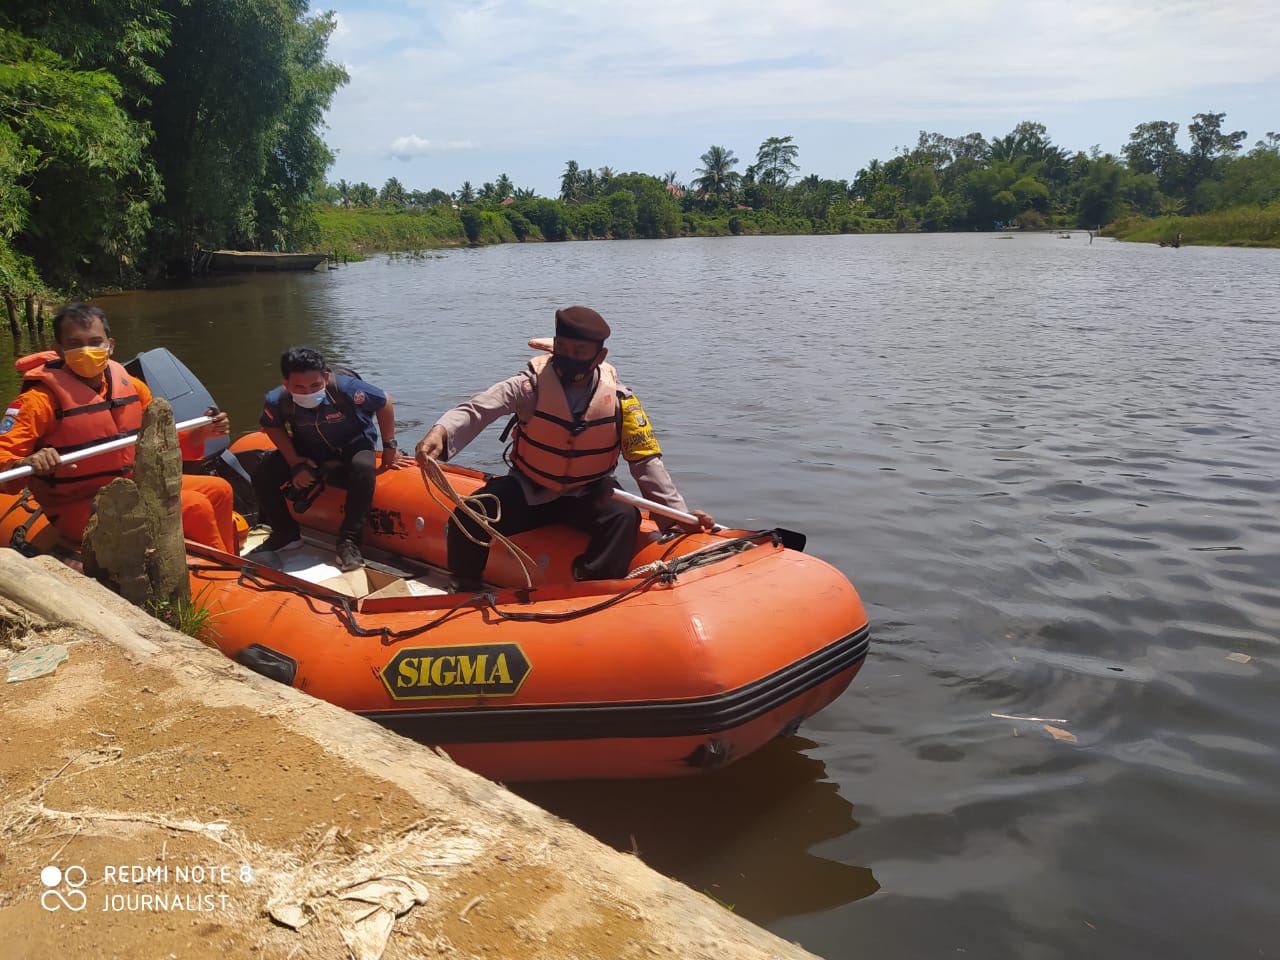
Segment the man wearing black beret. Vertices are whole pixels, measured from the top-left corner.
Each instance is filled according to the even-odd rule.
[[[507,536],[561,521],[589,533],[587,548],[574,562],[574,575],[579,581],[624,578],[635,550],[640,518],[638,509],[611,498],[618,458],[625,458],[643,497],[698,516],[700,528],[714,527],[714,518],[702,511],[689,511],[666,469],[649,421],[634,394],[618,382],[614,368],[605,362],[610,327],[597,311],[581,305],[555,311],[555,336],[548,355],[535,356],[524,371],[493,386],[442,415],[416,447],[417,459],[425,467],[429,458],[448,460],[464,448],[489,425],[503,416],[513,417],[514,435],[508,459],[510,473],[491,480],[476,492],[495,495],[502,507],[493,528]],[[448,562],[462,589],[478,588],[488,556],[487,536],[470,519],[460,521],[480,543],[467,537],[455,516],[448,531]]]

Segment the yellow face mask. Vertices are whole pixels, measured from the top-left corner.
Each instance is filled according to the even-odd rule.
[[[89,346],[64,351],[64,359],[67,367],[78,376],[88,379],[98,376],[105,368],[110,354],[110,348]]]

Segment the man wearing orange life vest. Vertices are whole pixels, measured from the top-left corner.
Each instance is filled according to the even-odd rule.
[[[58,532],[78,548],[92,512],[95,494],[115,477],[131,475],[134,456],[133,445],[64,465],[61,455],[136,432],[141,427],[142,413],[153,397],[148,387],[109,357],[115,346],[105,314],[97,307],[74,302],[60,309],[53,321],[55,350],[21,359],[17,364],[24,373],[24,391],[10,403],[0,424],[0,470],[30,465],[32,476],[8,482],[4,489],[12,494],[26,485]],[[182,517],[185,536],[225,551],[236,552],[232,488],[219,477],[184,475],[182,482]],[[214,422],[179,435],[184,459],[201,459],[207,437],[228,434],[227,414],[210,410]]]
[[[476,492],[496,495],[500,504],[500,519],[491,525],[506,536],[562,521],[590,534],[585,552],[574,561],[574,577],[584,581],[625,577],[635,549],[640,518],[637,508],[611,499],[618,457],[624,457],[644,497],[690,513],[662,462],[660,448],[637,398],[617,380],[615,369],[604,361],[608,351],[603,344],[611,330],[599,313],[587,307],[575,306],[557,310],[552,353],[530,359],[527,370],[495,385],[444,414],[416,447],[417,460],[425,467],[428,458],[451,459],[491,423],[505,415],[517,418],[508,475],[494,478]],[[485,536],[470,519],[462,522],[481,543],[472,542],[453,519],[448,529],[448,562],[462,589],[477,587],[488,557]],[[701,528],[714,527],[713,517],[695,509]]]

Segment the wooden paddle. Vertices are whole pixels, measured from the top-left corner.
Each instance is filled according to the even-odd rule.
[[[60,458],[63,465],[132,445],[137,442],[137,434],[126,437],[122,437],[70,453]],[[13,468],[0,472],[0,483],[32,475],[32,469],[29,465]],[[207,416],[202,416],[176,424],[176,429],[179,433],[211,423],[214,418]]]
[[[700,522],[695,515],[656,502],[636,495],[622,489],[614,488],[611,492],[613,499],[644,509],[654,514],[696,525]],[[802,552],[808,540],[805,534],[781,528],[776,528],[779,540],[785,548]],[[717,524],[711,528],[711,533],[726,530],[724,526]]]

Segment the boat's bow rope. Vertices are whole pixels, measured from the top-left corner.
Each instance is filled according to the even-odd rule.
[[[474,535],[460,521],[459,513],[466,516],[506,548],[520,566],[529,590],[533,587],[532,570],[537,570],[537,563],[530,555],[494,528],[493,524],[501,520],[501,503],[498,497],[492,494],[475,494],[463,498],[453,487],[447,475],[435,458],[427,457],[427,466],[420,468],[427,491],[435,502],[455,517],[457,529],[474,543],[488,547],[489,542]],[[485,503],[493,503],[493,517],[487,511]],[[445,495],[443,500],[437,490]]]

